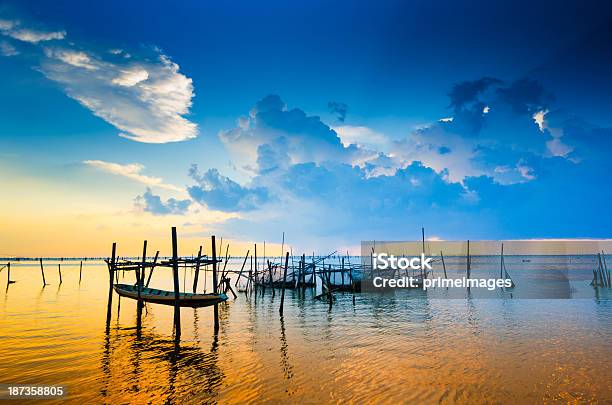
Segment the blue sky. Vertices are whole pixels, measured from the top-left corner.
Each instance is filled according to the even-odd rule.
[[[606,2],[393,2],[235,2],[230,5],[216,2],[105,2],[98,4],[71,1],[47,2],[1,2],[0,7],[0,154],[5,188],[32,178],[99,199],[102,193],[114,195],[112,208],[148,221],[166,220],[183,226],[194,235],[216,232],[241,240],[274,239],[284,230],[300,246],[355,245],[362,239],[402,239],[416,237],[421,225],[441,239],[608,237],[611,223],[607,212],[612,126],[612,53],[607,30],[612,14]],[[48,201],[49,215],[65,216]]]

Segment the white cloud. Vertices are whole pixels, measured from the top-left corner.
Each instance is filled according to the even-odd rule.
[[[195,138],[198,132],[197,125],[185,117],[191,108],[194,91],[192,79],[179,72],[179,66],[157,48],[137,56],[133,56],[122,49],[114,48],[104,50],[100,53],[90,49],[79,48],[78,44],[62,41],[56,45],[43,47],[39,69],[47,78],[60,84],[68,96],[76,100],[93,113],[118,129],[120,136],[135,141],[147,143],[160,143],[175,142]],[[63,40],[66,36],[66,31],[53,31],[26,26],[17,20],[0,19],[0,33],[11,38],[35,44],[53,40]],[[18,51],[10,43],[3,41],[0,45],[0,54],[7,56],[17,55]]]
[[[10,20],[0,19],[0,31],[6,31],[10,30],[14,27],[20,23],[18,21]]]
[[[129,68],[122,71],[119,76],[112,80],[113,83],[118,85],[127,87],[131,87],[143,81],[148,79],[149,75],[147,71],[141,67],[137,66],[135,67]]]
[[[542,110],[535,113],[534,113],[532,117],[534,121],[538,126],[541,132],[545,132],[544,131],[546,127],[545,117],[548,112],[548,110]]]
[[[47,31],[21,27],[21,22],[16,20],[8,20],[0,19],[0,30],[2,34],[24,42],[34,43],[35,44],[46,41],[55,40],[63,40],[66,36],[66,31]]]
[[[574,149],[574,148],[564,143],[561,138],[563,137],[564,133],[562,128],[557,128],[550,125],[545,116],[550,112],[547,110],[542,110],[533,114],[534,121],[538,126],[541,132],[546,132],[553,138],[546,142],[547,149],[550,155],[558,157],[567,157]]]
[[[14,56],[18,55],[19,53],[13,45],[6,41],[1,41],[0,44],[0,54],[7,57]]]
[[[11,37],[25,42],[36,43],[43,41],[58,40],[64,39],[66,35],[66,31],[60,31],[50,32],[40,31],[29,29],[18,29],[16,30],[12,30],[7,34]]]
[[[568,145],[564,144],[559,137],[552,137],[554,138],[546,142],[547,149],[553,156],[562,157],[566,157],[569,153],[573,151],[573,148]]]
[[[179,72],[179,66],[163,54],[156,54],[153,59],[143,58],[111,62],[103,59],[93,53],[69,48],[50,48],[45,50],[46,57],[41,64],[41,70],[49,79],[59,83],[64,87],[66,94],[121,131],[118,135],[135,141],[149,143],[163,143],[187,140],[197,136],[197,125],[182,116],[189,113],[194,93],[192,80]]]
[[[389,149],[389,138],[384,134],[377,132],[366,126],[355,126],[345,125],[343,126],[332,127],[339,136],[342,143],[346,147],[352,144],[378,151],[384,151]]]
[[[58,49],[46,48],[45,53],[48,58],[55,58],[73,67],[83,68],[89,70],[96,70],[100,68],[100,64],[95,61],[86,53],[82,51],[77,51],[69,49]]]
[[[536,177],[532,168],[528,166],[522,162],[520,162],[516,165],[517,170],[524,179],[528,181],[534,180]]]
[[[148,186],[157,187],[168,190],[182,192],[185,191],[175,185],[164,183],[162,178],[149,176],[142,174],[142,172],[145,167],[141,164],[137,163],[123,164],[98,160],[86,160],[82,162],[87,165],[101,170],[110,173],[128,178]]]

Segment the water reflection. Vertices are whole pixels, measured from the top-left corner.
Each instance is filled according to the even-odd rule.
[[[612,355],[612,302],[602,289],[600,297],[587,300],[437,299],[424,290],[362,294],[336,293],[331,311],[327,299],[315,300],[313,290],[286,290],[284,316],[278,316],[279,296],[273,297],[272,288],[260,289],[219,306],[220,331],[214,333],[212,308],[184,308],[181,312],[183,331],[180,342],[172,336],[173,308],[148,304],[140,308],[135,300],[108,297],[108,271],[104,268],[86,272],[79,288],[78,271],[66,266],[60,300],[54,289],[28,288],[33,283],[39,284],[40,273],[20,271],[18,283],[11,286],[1,309],[0,377],[8,375],[22,383],[57,384],[60,378],[68,387],[70,399],[83,403],[197,403],[290,402],[465,402],[476,403],[563,401],[604,401],[612,397],[608,382],[612,377],[608,362]],[[159,272],[155,281],[162,286],[173,281]]]
[[[104,334],[100,367],[103,376],[100,394],[110,402],[153,402],[176,403],[179,398],[191,398],[197,402],[207,402],[218,396],[218,389],[222,386],[225,375],[222,369],[218,366],[219,358],[219,334],[214,332],[209,350],[205,351],[196,343],[178,342],[170,336],[161,335],[146,327],[141,326],[131,327],[114,326]]]

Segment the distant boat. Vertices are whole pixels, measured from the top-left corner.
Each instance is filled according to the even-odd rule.
[[[227,300],[229,298],[224,294],[205,294],[179,293],[179,306],[184,307],[203,307],[213,305]],[[175,297],[173,291],[162,290],[145,287],[140,289],[140,298],[145,302],[174,306]],[[124,284],[118,284],[113,287],[119,295],[133,299],[138,299],[138,290],[136,286]]]
[[[527,262],[531,262],[531,260],[529,259],[522,259],[522,262],[529,263]]]

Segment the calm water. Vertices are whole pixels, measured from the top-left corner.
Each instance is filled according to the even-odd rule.
[[[158,403],[179,401],[189,403],[300,402],[311,403],[334,402],[505,403],[525,403],[583,401],[606,403],[612,402],[612,302],[609,298],[530,300],[506,299],[433,299],[420,290],[382,294],[356,294],[354,306],[351,293],[338,293],[332,309],[325,301],[313,300],[309,290],[303,298],[295,291],[287,291],[284,318],[278,316],[279,293],[246,297],[243,293],[220,306],[220,332],[213,333],[212,308],[182,309],[182,341],[176,345],[172,337],[172,307],[148,305],[140,328],[136,328],[136,302],[114,296],[110,329],[106,331],[106,313],[108,274],[105,265],[88,263],[84,266],[82,283],[78,283],[78,264],[62,262],[63,285],[58,284],[57,264],[46,264],[47,285],[43,290],[38,264],[12,264],[12,279],[18,281],[5,289],[6,269],[0,273],[0,383],[39,384],[59,384],[67,386],[69,400],[75,403]],[[154,274],[152,286],[170,288],[171,272],[161,269]],[[185,273],[187,287],[192,282],[189,270]],[[134,274],[126,274],[126,282],[133,281]]]

